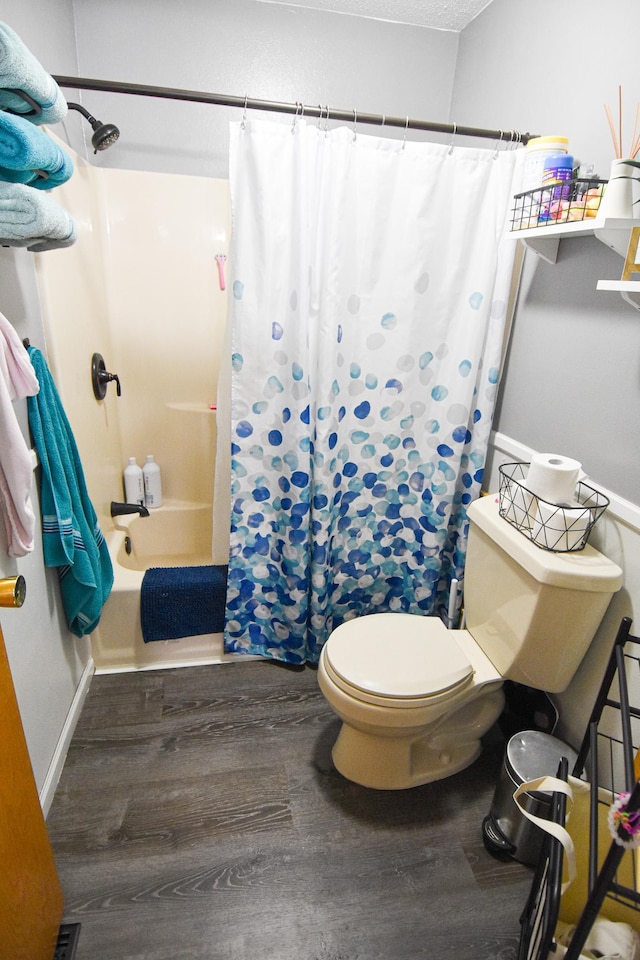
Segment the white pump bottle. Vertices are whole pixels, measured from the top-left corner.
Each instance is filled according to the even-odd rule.
[[[138,465],[135,457],[129,457],[127,466],[124,471],[125,501],[129,503],[144,505],[145,499],[144,488],[143,471]]]
[[[145,464],[142,470],[144,482],[144,503],[147,508],[156,508],[161,506],[163,501],[162,492],[161,474],[159,465],[155,461],[153,455],[147,455]]]

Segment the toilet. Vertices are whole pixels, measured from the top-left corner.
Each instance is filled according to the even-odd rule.
[[[336,769],[349,780],[375,789],[405,789],[450,776],[470,765],[480,755],[482,737],[500,716],[504,705],[503,682],[507,679],[554,694],[567,688],[589,646],[612,597],[622,584],[622,569],[588,544],[580,552],[554,553],[541,549],[500,515],[497,497],[485,496],[468,506],[469,529],[464,585],[465,629],[449,630],[439,617],[400,613],[374,613],[346,621],[333,631],[323,648],[318,667],[319,688],[343,724],[331,753]]]

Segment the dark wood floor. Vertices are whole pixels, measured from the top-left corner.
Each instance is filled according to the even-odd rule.
[[[406,791],[372,791],[347,782],[332,766],[330,751],[339,725],[318,689],[315,671],[256,662],[95,677],[49,814],[48,825],[66,899],[65,923],[82,923],[76,960],[448,960],[515,960],[520,916],[530,886],[531,870],[512,861],[498,862],[483,849],[480,823],[488,811],[505,747],[497,732],[489,736],[483,757],[467,770],[447,780]]]

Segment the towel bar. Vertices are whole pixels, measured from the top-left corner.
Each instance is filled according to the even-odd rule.
[[[26,118],[36,116],[40,116],[42,112],[42,106],[38,103],[25,92],[17,88],[6,88],[12,93],[18,96],[26,102],[32,109],[28,112],[20,113],[9,108],[4,108],[6,112]]]

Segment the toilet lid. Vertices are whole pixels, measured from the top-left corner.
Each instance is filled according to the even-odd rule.
[[[389,698],[416,698],[433,696],[464,683],[473,674],[473,667],[455,640],[455,632],[449,631],[438,617],[426,617],[409,614],[382,613],[369,615],[345,622],[332,633],[325,645],[325,655],[333,671],[349,685],[366,692]]]

